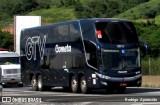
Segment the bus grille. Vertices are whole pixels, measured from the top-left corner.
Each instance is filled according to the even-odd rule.
[[[7,75],[6,78],[18,78],[18,75]]]
[[[7,69],[3,71],[5,72],[3,73],[7,74],[11,74],[18,73],[18,69]]]

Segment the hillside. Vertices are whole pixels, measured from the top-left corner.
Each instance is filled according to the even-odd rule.
[[[124,18],[136,21],[137,22],[146,22],[146,19],[154,20],[156,24],[160,24],[160,0],[151,0],[148,2],[142,3],[122,13],[113,17],[120,18]],[[38,15],[42,16],[42,22],[43,24],[54,23],[58,22],[65,21],[73,20],[77,18],[75,14],[74,8],[73,7],[69,7],[61,6],[63,7],[52,6],[52,7],[48,9],[44,9],[36,10],[26,14],[27,15]],[[82,3],[82,1],[84,2],[85,0],[81,0]],[[52,2],[54,1],[56,0],[52,0]]]
[[[57,8],[58,7],[54,6],[49,9],[44,9],[33,11],[25,15],[37,15],[42,16],[42,24],[49,24],[59,22],[73,20],[77,19],[76,18],[76,17],[72,8],[65,7],[61,7]]]
[[[159,13],[160,9],[160,0],[150,0],[149,2],[143,3],[135,7],[128,10],[123,13],[120,14],[114,17],[121,18],[126,18],[132,20],[139,21],[137,22],[144,21],[145,18],[149,19],[155,19],[155,23],[160,24],[160,18],[159,20],[160,16],[160,11]]]

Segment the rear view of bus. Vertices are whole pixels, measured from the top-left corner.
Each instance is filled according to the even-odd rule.
[[[119,19],[95,19],[93,23],[94,24],[96,40],[96,41],[91,42],[96,46],[96,59],[93,59],[94,64],[97,64],[97,66],[94,65],[88,61],[88,64],[96,68],[97,69],[95,73],[98,78],[99,84],[101,86],[107,87],[107,91],[111,92],[112,91],[117,90],[117,92],[122,93],[125,91],[126,87],[131,86],[141,86],[141,75],[140,54],[140,48],[137,34],[134,26],[132,22],[127,20]]]

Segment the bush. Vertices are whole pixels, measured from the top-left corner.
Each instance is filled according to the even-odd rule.
[[[158,12],[159,11],[155,8],[150,8],[152,9],[149,9],[145,11],[144,12],[142,15],[143,18],[155,18],[157,16]]]
[[[7,32],[2,32],[0,29],[0,39],[1,45],[0,43],[0,48],[5,48],[6,49],[13,50],[14,48],[14,39],[12,34],[11,36],[11,34]]]
[[[76,16],[79,18],[89,18],[93,17],[91,18],[98,17],[96,18],[100,17],[102,18],[106,17],[109,18],[110,16],[110,18],[119,13],[120,13],[120,7],[119,7],[120,5],[118,1],[104,0],[98,0],[100,1],[95,0],[92,0],[88,1],[84,2],[86,3],[82,3],[80,2],[76,4],[75,9]]]
[[[160,57],[155,58],[151,57],[146,57],[144,58],[143,58],[141,63],[142,67],[141,66],[142,72],[142,74],[145,75],[160,75],[160,65],[159,67],[160,63]]]
[[[148,43],[149,47],[149,55],[153,57],[158,57],[160,53],[160,32],[159,28],[160,30],[160,25],[153,24],[155,23],[153,22],[147,22],[145,23],[135,23],[135,25],[137,30],[138,36],[139,34],[139,39],[144,41]]]

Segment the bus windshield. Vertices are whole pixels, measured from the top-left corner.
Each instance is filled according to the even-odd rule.
[[[96,27],[96,31],[97,37],[100,42],[114,44],[122,44],[137,43],[138,41],[138,37],[134,26],[132,22],[128,22],[124,21],[122,22],[112,21],[114,22],[110,21],[112,22],[96,22],[95,25]]]
[[[128,49],[128,51],[127,49],[123,55],[122,50],[103,50],[102,53],[102,59],[103,67],[107,69],[118,70],[129,70],[133,68],[133,69],[139,67],[140,67],[140,57],[139,50],[137,49]]]
[[[4,65],[13,64],[19,64],[19,57],[1,57],[0,60],[0,65]]]

